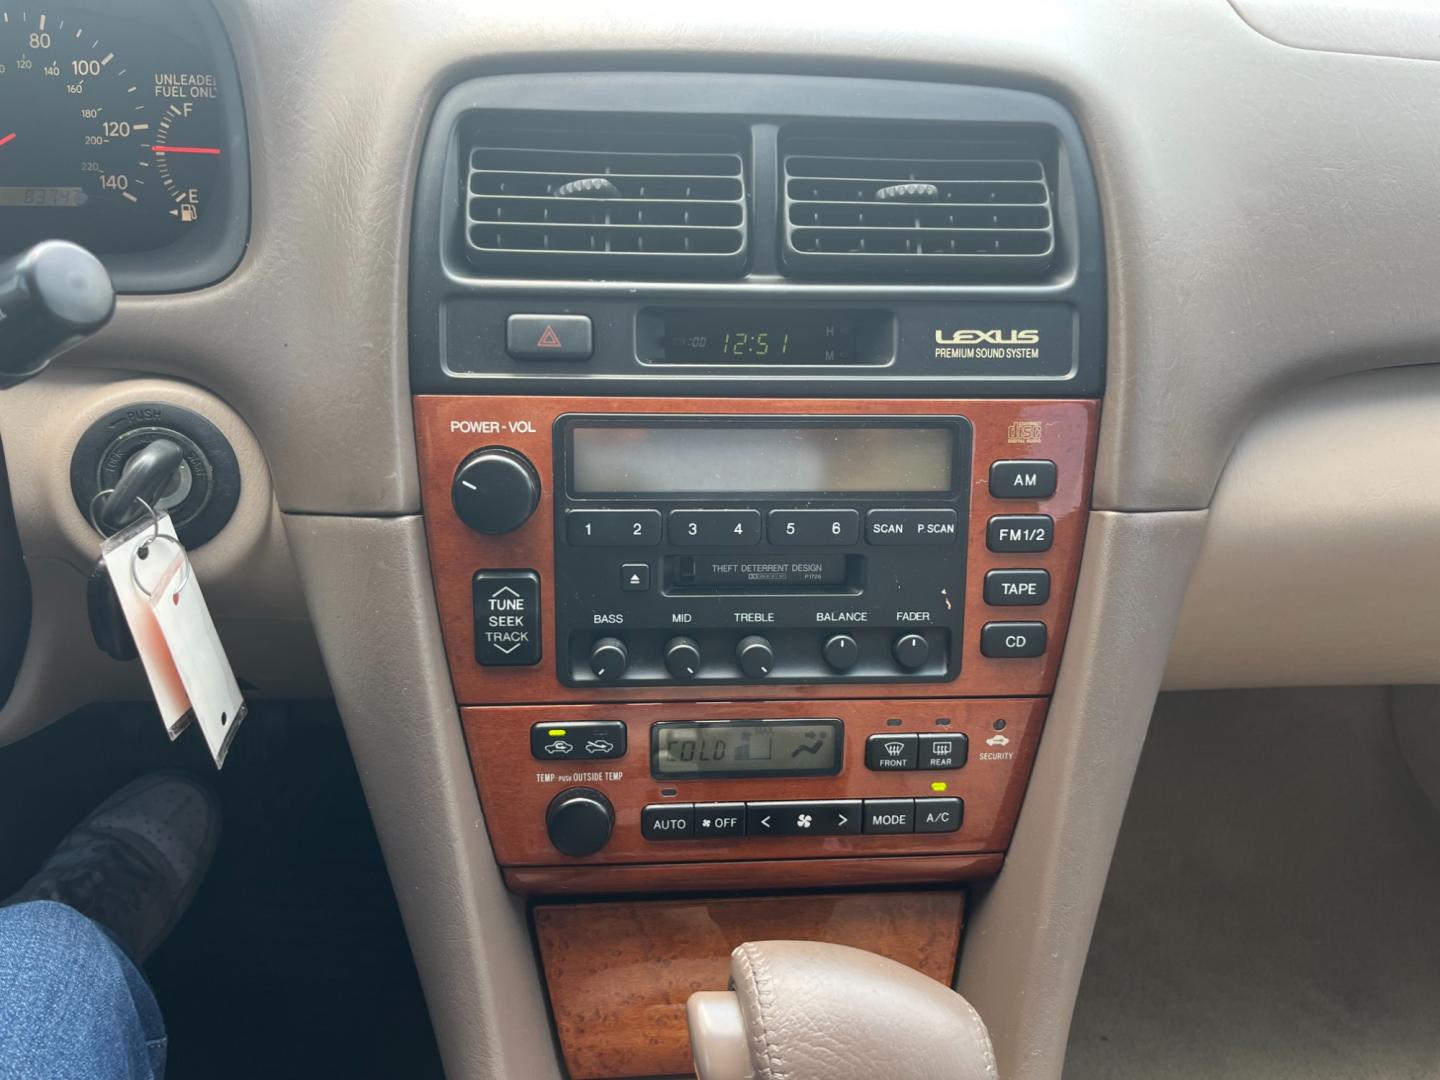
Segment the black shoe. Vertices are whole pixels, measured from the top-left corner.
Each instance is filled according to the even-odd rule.
[[[116,792],[64,838],[42,867],[5,905],[47,899],[69,905],[109,929],[136,962],[143,962],[160,946],[187,909],[212,859],[219,838],[221,815],[218,797],[207,787],[184,774],[164,772],[147,775]]]

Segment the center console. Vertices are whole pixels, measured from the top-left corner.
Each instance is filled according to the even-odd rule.
[[[917,954],[941,973],[953,967],[960,909],[954,883],[998,873],[1024,796],[1062,659],[1085,533],[1103,380],[1103,251],[1098,206],[1079,130],[1062,108],[1045,97],[1002,89],[765,76],[627,74],[480,78],[457,87],[439,104],[422,162],[413,245],[411,366],[422,495],[444,643],[492,848],[512,890],[532,895],[558,1025],[573,1076],[627,1076],[682,1071],[674,1045],[628,1045],[623,1055],[606,1041],[671,1000],[617,996],[572,1013],[576,974],[564,974],[631,952],[637,963],[674,964],[673,944],[642,928],[671,909],[652,901],[611,901],[612,938],[598,943],[584,932],[602,907],[541,899],[666,892],[766,894],[764,902],[733,907],[735,933],[768,937],[792,922],[797,888],[920,887],[957,925],[943,958],[926,945]],[[865,928],[836,922],[833,941],[864,945]]]

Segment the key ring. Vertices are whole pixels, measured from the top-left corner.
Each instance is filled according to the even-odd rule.
[[[158,541],[164,541],[173,545],[181,557],[181,571],[178,584],[173,587],[173,591],[178,594],[190,581],[191,569],[188,559],[184,558],[185,550],[178,540],[158,532],[158,520],[157,518],[156,533],[137,547],[131,558],[130,567],[131,580],[137,590],[148,598],[153,598],[153,592],[145,587],[138,577],[138,566],[142,552],[146,551]]]

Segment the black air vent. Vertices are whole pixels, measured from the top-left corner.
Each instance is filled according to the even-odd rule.
[[[1049,268],[1055,249],[1051,178],[1047,172],[1048,153],[1039,140],[978,138],[935,131],[901,138],[804,134],[783,140],[784,177],[785,265],[796,272],[983,278],[1039,275]]]
[[[470,262],[485,270],[580,275],[662,272],[690,276],[721,276],[742,272],[747,258],[747,205],[741,139],[730,134],[646,129],[583,130],[578,127],[537,131],[532,125],[527,131],[485,127],[475,132],[468,160],[465,247]]]

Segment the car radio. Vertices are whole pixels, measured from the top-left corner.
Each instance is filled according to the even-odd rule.
[[[961,417],[563,415],[555,425],[555,567],[558,676],[566,685],[867,681],[949,680],[957,677],[963,613],[971,428]]]

